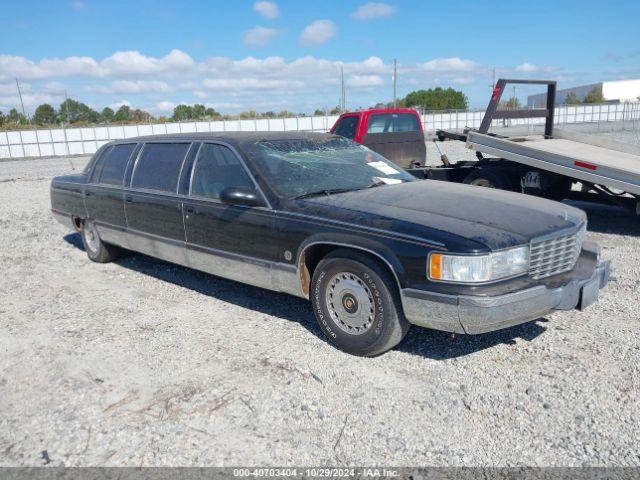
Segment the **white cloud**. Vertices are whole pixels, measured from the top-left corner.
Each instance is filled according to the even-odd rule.
[[[363,88],[381,86],[384,82],[380,76],[376,75],[353,75],[346,80],[347,86],[354,87],[359,87]]]
[[[298,89],[306,87],[303,82],[295,80],[270,79],[256,78],[217,78],[215,79],[205,79],[202,83],[203,87],[210,90],[226,91],[230,90],[247,91],[245,90],[259,91],[279,89]]]
[[[522,72],[527,73],[534,72],[539,70],[539,68],[535,65],[526,62],[517,66],[515,69],[518,72]]]
[[[110,75],[115,76],[128,76],[158,74],[159,73],[179,75],[195,67],[195,62],[190,56],[180,50],[174,49],[166,56],[159,58],[146,56],[137,51],[124,51],[115,53],[101,62],[100,66]]]
[[[266,1],[259,1],[254,3],[253,8],[254,11],[265,18],[270,19],[276,19],[279,15],[279,10],[278,6],[274,2]]]
[[[300,36],[300,43],[304,46],[317,46],[325,43],[337,34],[337,26],[330,20],[316,20],[305,27],[305,28]]]
[[[169,85],[164,81],[146,80],[139,80],[135,81],[125,80],[118,80],[113,83],[113,88],[115,92],[122,93],[133,93],[156,92],[169,92]]]
[[[23,93],[22,97],[27,114],[32,114],[35,108],[41,104],[46,103],[50,104],[56,108],[64,100],[64,96],[53,95],[46,93],[33,92],[31,93]],[[0,94],[0,104],[5,108],[15,108],[19,111],[21,111],[21,104],[17,93],[12,95],[11,93],[5,97]]]
[[[163,114],[172,113],[176,105],[175,103],[168,101],[161,101],[150,107],[149,108],[150,113],[155,114]]]
[[[160,112],[160,102],[209,103],[219,111],[240,110],[277,110],[286,108],[298,111],[307,111],[327,107],[331,108],[339,101],[340,67],[344,68],[350,106],[365,106],[389,100],[393,64],[375,56],[356,61],[345,62],[308,55],[289,60],[278,56],[234,58],[226,57],[210,57],[196,62],[187,54],[177,49],[164,56],[148,56],[136,51],[116,52],[102,60],[86,57],[48,58],[38,61],[18,56],[0,55],[0,96],[2,108],[20,108],[14,77],[18,77],[26,99],[26,109],[32,112],[37,104],[47,102],[57,107],[68,91],[69,97],[100,108],[116,102],[116,109],[123,102],[153,112]],[[398,68],[399,96],[419,88],[475,85],[464,89],[468,94],[479,85],[487,84],[491,72],[474,60],[457,57],[433,59],[418,63],[399,63]],[[500,71],[516,73],[518,66],[500,66]],[[541,73],[551,67],[537,67]]]
[[[86,3],[80,0],[77,0],[72,2],[71,3],[70,5],[73,10],[80,11],[86,9]]]
[[[131,107],[131,103],[129,101],[125,100],[121,100],[114,102],[107,106],[109,107],[115,111],[116,111],[122,106],[126,106]]]
[[[429,61],[422,64],[423,69],[429,72],[452,72],[471,71],[478,68],[480,65],[474,61],[462,59],[458,57],[452,57],[450,58],[440,58]]]
[[[268,44],[271,40],[279,35],[279,30],[260,26],[256,26],[245,33],[243,40],[246,45],[257,47],[262,47]]]
[[[352,13],[351,17],[357,20],[365,21],[384,17],[388,17],[394,14],[396,11],[395,7],[386,3],[376,2],[371,2],[360,6],[357,10]]]

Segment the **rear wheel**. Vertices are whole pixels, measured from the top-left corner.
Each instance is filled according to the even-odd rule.
[[[511,191],[513,190],[513,186],[507,174],[496,169],[477,168],[471,171],[463,181],[466,184]]]
[[[394,280],[388,272],[366,256],[346,250],[337,250],[321,261],[314,273],[312,282],[311,299],[318,323],[331,342],[345,352],[361,356],[373,356],[386,352],[398,344],[404,338],[410,327],[401,310],[399,297]]]
[[[86,220],[82,223],[81,236],[85,250],[90,260],[100,263],[106,263],[114,260],[120,255],[121,251],[119,247],[106,243],[101,240],[95,224],[92,220]]]

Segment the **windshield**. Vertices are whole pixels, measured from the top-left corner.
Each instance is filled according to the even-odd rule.
[[[271,188],[280,196],[286,198],[293,198],[316,193],[364,189],[373,186],[406,182],[415,180],[415,178],[378,154],[363,146],[341,137],[325,137],[327,138],[271,140],[266,140],[253,143],[247,146],[246,150],[253,163]]]

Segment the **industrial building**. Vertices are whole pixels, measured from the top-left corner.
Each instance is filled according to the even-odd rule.
[[[586,85],[563,89],[557,91],[555,104],[556,106],[566,104],[566,98],[570,93],[574,94],[581,103],[585,98],[593,89],[602,94],[605,103],[620,103],[638,101],[640,98],[640,79],[633,80],[609,81]],[[546,106],[546,92],[542,94],[528,95],[527,105],[534,108]]]

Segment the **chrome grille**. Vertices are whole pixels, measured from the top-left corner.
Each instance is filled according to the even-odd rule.
[[[550,238],[546,237],[538,240],[531,241],[530,262],[530,267],[529,272],[532,277],[537,279],[544,278],[571,270],[574,266],[580,254],[586,233],[586,224],[584,224],[578,229],[568,233],[566,232]]]

